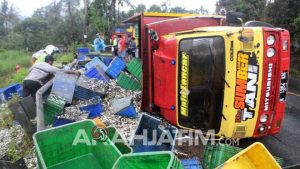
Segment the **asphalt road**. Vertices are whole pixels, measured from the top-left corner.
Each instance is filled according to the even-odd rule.
[[[300,95],[296,95],[289,93],[287,94],[286,109],[283,125],[281,130],[279,134],[272,136],[267,136],[262,138],[254,139],[247,139],[239,141],[242,148],[247,146],[254,142],[258,141],[263,143],[273,155],[280,157],[284,159],[284,166],[288,166],[298,164],[300,164]]]

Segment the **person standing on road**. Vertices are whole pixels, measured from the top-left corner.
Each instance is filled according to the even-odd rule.
[[[121,37],[118,44],[118,51],[119,57],[124,58],[125,58],[126,54],[126,41],[124,37],[122,35]]]
[[[31,95],[34,99],[35,98],[36,92],[45,84],[51,79],[55,76],[56,73],[60,72],[64,72],[70,74],[74,74],[79,75],[81,74],[77,71],[65,71],[56,67],[52,66],[54,61],[54,57],[52,55],[48,55],[45,59],[45,62],[37,63],[32,66],[29,70],[29,72],[27,76],[25,78],[23,82],[24,97]]]
[[[118,56],[119,52],[118,51],[118,46],[119,42],[122,37],[123,36],[119,35],[118,36],[114,38],[113,43],[114,55],[117,56]]]
[[[105,43],[104,42],[104,38],[102,34],[101,36],[98,32],[96,35],[96,37],[93,42],[94,48],[95,51],[98,52],[104,52],[106,47]]]
[[[134,59],[136,56],[136,48],[137,48],[136,44],[135,37],[130,38],[132,39],[130,46],[131,51],[131,55]]]

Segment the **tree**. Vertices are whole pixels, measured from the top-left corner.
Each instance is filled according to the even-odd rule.
[[[11,31],[13,27],[19,22],[18,13],[14,7],[13,5],[9,5],[8,1],[6,0],[2,0],[4,1],[1,1],[0,21],[0,36],[4,36],[8,34],[10,29]]]
[[[41,49],[46,46],[48,41],[51,36],[51,34],[49,37],[49,33],[45,30],[48,30],[48,23],[44,20],[40,18],[34,17],[30,17],[32,18],[27,18],[20,23],[16,28],[19,32],[21,32],[24,38],[24,47],[29,49],[31,51],[35,51]]]
[[[155,5],[150,6],[150,9],[149,7],[148,12],[162,12],[161,7],[157,5],[153,4]]]
[[[300,7],[300,1],[290,0],[274,0],[273,2],[269,2],[268,4],[267,11],[267,16],[270,22],[277,27],[281,27],[289,30],[291,34],[292,43],[292,47],[295,47],[296,50],[299,50],[300,36],[300,17],[299,19],[300,14],[300,10],[299,5]]]
[[[66,14],[65,22],[66,22],[68,30],[68,34],[70,37],[70,41],[73,42],[77,40],[79,34],[83,35],[84,31],[80,31],[83,30],[83,25],[77,24],[81,21],[79,20],[83,21],[83,19],[80,15],[79,11],[77,8],[80,4],[79,0],[62,0],[63,7],[65,8]],[[82,30],[78,30],[78,25],[81,29]]]
[[[146,11],[146,6],[144,4],[140,4],[136,7],[135,11],[138,13],[141,13]]]
[[[208,15],[209,13],[207,9],[205,9],[201,4],[201,7],[195,10],[192,10],[191,13],[201,14],[204,15]]]
[[[161,6],[162,12],[169,12],[170,6],[170,0],[165,0],[162,4]]]
[[[264,16],[266,8],[267,2],[267,0],[219,0],[216,5],[216,13],[221,15],[222,9],[225,9],[227,11],[232,11],[241,12],[245,14],[246,14],[246,21],[251,20],[261,20],[266,17]]]
[[[135,10],[134,9],[130,9],[127,13],[128,16],[130,17],[134,15],[135,14]]]
[[[175,13],[189,13],[189,11],[184,8],[180,7],[176,6],[178,7],[171,8],[170,11],[170,12]]]

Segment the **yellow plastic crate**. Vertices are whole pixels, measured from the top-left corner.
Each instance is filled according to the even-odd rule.
[[[277,163],[275,159],[266,148],[262,143],[256,142],[245,149],[231,158],[223,164],[220,166],[216,168],[218,169],[281,169],[280,165]]]

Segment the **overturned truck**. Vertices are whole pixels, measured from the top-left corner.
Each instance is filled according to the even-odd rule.
[[[229,13],[227,18],[220,16],[195,16],[187,14],[176,14],[142,13],[127,19],[124,23],[131,23],[135,26],[134,33],[138,40],[139,50],[143,65],[143,85],[142,110],[150,112],[159,111],[163,117],[171,123],[185,129],[200,129],[204,131],[214,130],[216,135],[235,138],[258,137],[278,133],[282,125],[284,115],[290,59],[290,37],[288,31],[262,22],[248,22],[244,25],[238,26],[224,26],[230,21],[240,21],[241,18],[233,13]]]

